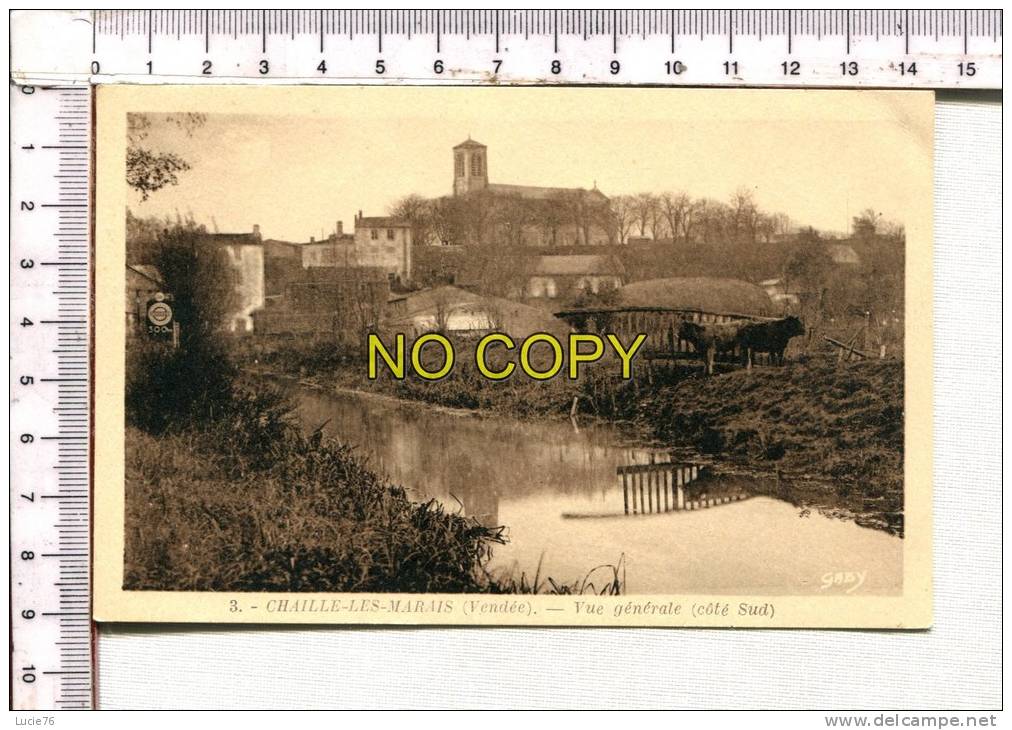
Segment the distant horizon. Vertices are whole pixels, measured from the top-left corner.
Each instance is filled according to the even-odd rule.
[[[127,204],[136,217],[191,217],[211,230],[246,233],[259,224],[263,238],[300,243],[329,236],[339,220],[350,234],[359,209],[367,216],[387,215],[397,201],[411,194],[434,199],[452,195],[452,147],[469,138],[488,146],[488,176],[491,183],[598,189],[609,197],[670,192],[727,202],[738,188],[749,188],[762,212],[787,215],[795,228],[811,227],[831,236],[850,236],[852,218],[868,207],[897,223],[908,224],[904,169],[913,155],[923,155],[926,130],[912,129],[901,97],[873,92],[826,92],[818,105],[805,100],[811,92],[760,95],[750,104],[721,94],[632,95],[618,112],[605,96],[582,89],[551,90],[581,103],[578,109],[553,101],[542,89],[529,89],[527,94],[496,94],[497,104],[472,103],[487,89],[399,88],[398,105],[356,104],[379,89],[330,89],[349,104],[338,115],[207,114],[206,123],[189,134],[164,119],[165,111],[149,112],[153,123],[142,145],[156,152],[175,152],[192,167],[179,173],[179,183],[154,192],[147,202],[131,190]],[[389,88],[372,100],[382,102]]]

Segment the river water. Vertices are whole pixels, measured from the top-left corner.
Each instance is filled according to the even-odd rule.
[[[594,567],[622,562],[625,592],[632,594],[896,594],[902,591],[902,539],[803,509],[760,493],[770,491],[751,478],[719,476],[689,460],[675,460],[669,475],[650,478],[627,474],[625,490],[617,469],[631,465],[672,461],[671,454],[635,442],[617,428],[596,424],[578,428],[567,422],[533,422],[473,415],[370,394],[329,392],[289,384],[306,429],[326,423],[325,432],[360,447],[374,469],[407,488],[415,499],[436,498],[449,508],[492,525],[507,525],[509,544],[495,548],[491,569],[533,575],[540,563],[541,574],[566,583],[581,581]],[[590,577],[608,579],[611,571],[603,570]]]

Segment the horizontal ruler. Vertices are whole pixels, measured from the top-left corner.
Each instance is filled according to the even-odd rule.
[[[17,11],[11,23],[13,75],[18,83],[269,83],[636,84],[641,85],[946,88],[1001,88],[1002,12],[998,10],[175,10]]]

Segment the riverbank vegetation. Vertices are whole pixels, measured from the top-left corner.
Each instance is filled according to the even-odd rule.
[[[126,544],[124,588],[134,590],[366,592],[568,593],[620,591],[618,567],[602,579],[602,570],[570,585],[539,576],[493,574],[486,568],[495,547],[506,542],[504,527],[486,525],[449,511],[436,501],[414,502],[404,490],[379,478],[354,447],[326,438],[319,430],[306,434],[277,390],[260,387],[256,390],[236,389],[227,408],[185,426],[154,434],[131,423],[126,434]]]

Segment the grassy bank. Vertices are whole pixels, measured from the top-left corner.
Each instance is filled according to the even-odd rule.
[[[852,515],[860,523],[902,535],[903,487],[903,362],[890,360],[843,363],[827,358],[789,366],[732,372],[716,378],[693,377],[655,391],[640,402],[635,419],[662,441],[719,457],[721,461],[775,474],[778,495],[796,503]]]
[[[304,436],[281,397],[269,390],[256,392],[237,390],[231,402],[212,419],[152,435],[136,427],[128,428],[126,442],[126,561],[124,587],[131,590],[510,593],[521,592],[580,592],[591,587],[585,584],[563,585],[542,577],[493,576],[485,569],[495,546],[505,542],[502,528],[484,526],[473,520],[447,511],[435,501],[420,503],[410,500],[402,488],[382,481],[352,448],[315,434]],[[591,589],[612,593],[619,592],[617,569],[612,582]]]
[[[892,360],[839,363],[833,357],[815,356],[785,367],[727,371],[718,377],[702,378],[700,369],[689,364],[650,367],[638,361],[632,381],[617,379],[615,363],[604,361],[587,368],[577,382],[561,377],[539,382],[518,374],[506,381],[493,382],[478,374],[464,346],[457,366],[446,378],[432,383],[410,373],[403,381],[384,376],[373,382],[366,379],[364,358],[339,354],[332,345],[325,343],[244,352],[244,360],[264,369],[295,376],[320,385],[380,392],[402,398],[520,418],[569,416],[575,397],[579,414],[633,425],[649,440],[694,450],[713,459],[720,469],[750,472],[776,496],[804,507],[812,507],[896,534],[902,534],[903,486],[903,362]]]

